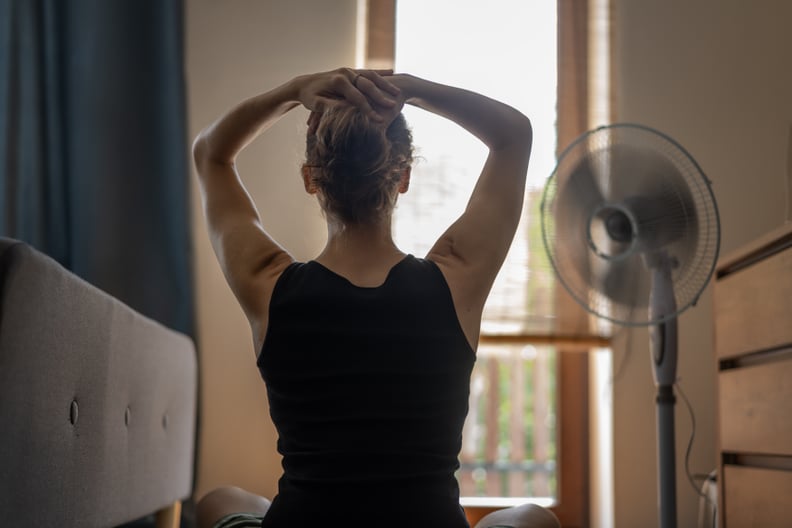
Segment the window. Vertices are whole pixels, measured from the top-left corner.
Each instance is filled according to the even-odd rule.
[[[484,10],[481,3],[444,0],[425,2],[402,0],[396,4],[395,69],[477,91],[512,105],[532,118],[534,141],[523,220],[485,308],[481,332],[485,336],[515,336],[551,330],[555,282],[542,245],[540,227],[536,214],[544,181],[554,167],[556,106],[556,11],[554,2],[490,1]],[[470,503],[477,496],[502,499],[531,497],[548,505],[557,497],[556,452],[556,348],[525,343],[481,343],[472,377],[470,410],[464,431],[458,478],[463,497]],[[403,111],[413,130],[419,158],[413,169],[414,187],[401,199],[395,214],[394,235],[401,248],[423,256],[444,230],[463,211],[488,152],[479,141],[453,123],[411,106]]]
[[[542,246],[539,207],[543,185],[555,165],[558,143],[564,145],[588,128],[587,69],[588,3],[571,0],[493,0],[486,3],[455,0],[368,0],[364,24],[368,32],[365,65],[392,68],[481,92],[518,108],[531,118],[534,128],[534,142],[523,216],[516,238],[485,309],[477,361],[471,381],[470,412],[465,426],[458,479],[471,524],[492,509],[530,500],[551,506],[565,526],[588,525],[588,431],[588,356],[579,352],[610,345],[608,339],[590,334],[588,317],[564,294],[554,276]],[[394,235],[401,248],[423,256],[441,233],[462,212],[486,156],[486,148],[457,126],[421,110],[408,107],[404,113],[414,132],[418,158],[413,170],[413,186],[397,205]],[[562,116],[557,100],[571,99]]]

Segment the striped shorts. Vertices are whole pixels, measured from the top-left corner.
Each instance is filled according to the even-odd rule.
[[[233,513],[225,516],[214,524],[213,528],[259,528],[264,517],[264,514],[245,513],[241,512],[239,513]]]

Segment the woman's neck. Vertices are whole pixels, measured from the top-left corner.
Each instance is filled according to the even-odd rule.
[[[390,218],[377,224],[355,225],[343,225],[333,222],[328,222],[328,241],[323,251],[316,260],[324,264],[329,264],[339,268],[377,268],[381,266],[388,267],[404,257],[404,253],[397,247],[392,238]]]

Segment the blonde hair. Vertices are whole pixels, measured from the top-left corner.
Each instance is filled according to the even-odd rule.
[[[373,223],[390,214],[394,208],[397,195],[396,189],[400,181],[402,172],[411,165],[413,158],[412,135],[402,114],[398,115],[386,129],[366,116],[357,108],[350,106],[337,106],[324,113],[314,134],[308,134],[306,144],[306,165],[313,168],[313,182],[318,190],[319,200],[324,212],[346,225]]]

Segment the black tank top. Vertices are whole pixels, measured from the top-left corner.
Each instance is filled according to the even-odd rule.
[[[457,470],[463,423],[468,409],[469,383],[475,356],[460,326],[449,289],[439,268],[433,262],[408,255],[392,268],[381,287],[359,287],[314,261],[291,264],[282,274],[273,290],[266,339],[257,363],[267,387],[271,416],[279,434],[278,445],[284,472],[279,482],[279,492],[262,526],[330,526],[327,507],[343,508],[337,521],[352,527],[357,515],[388,513],[374,523],[364,522],[360,526],[468,527],[459,504],[459,489],[453,473]]]

